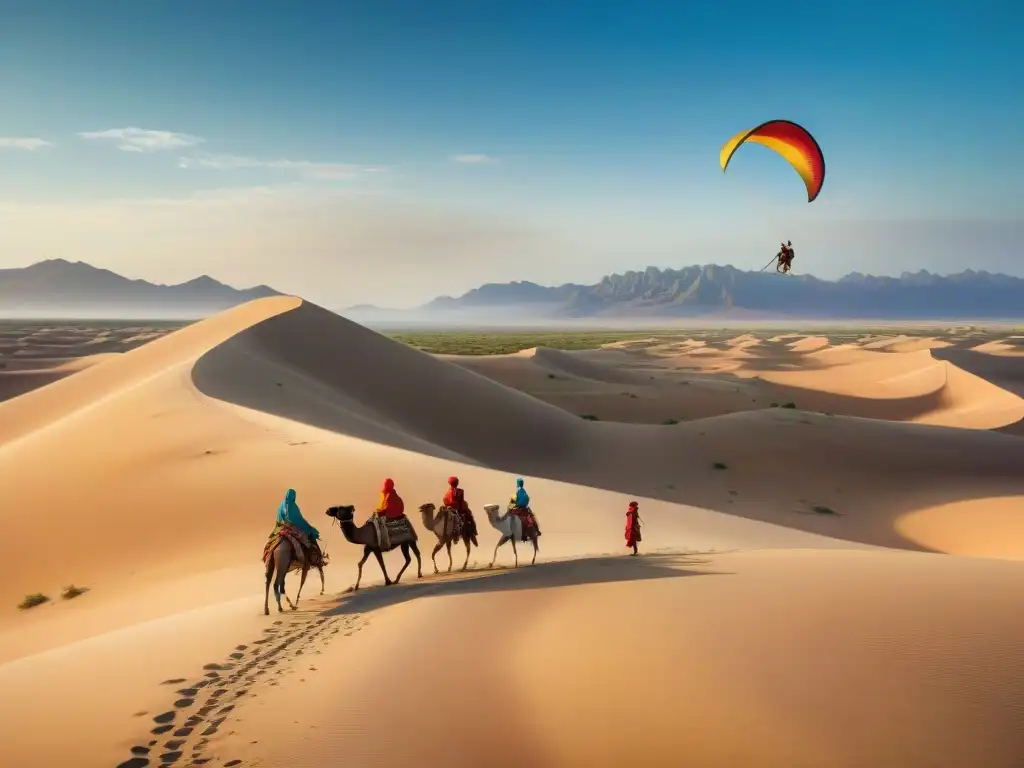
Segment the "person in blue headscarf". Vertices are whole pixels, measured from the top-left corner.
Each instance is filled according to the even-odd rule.
[[[288,525],[309,537],[312,542],[319,539],[319,531],[306,521],[295,501],[296,493],[294,489],[289,489],[277,512],[276,529],[283,525]]]
[[[531,525],[540,537],[540,531],[536,517],[529,508],[530,502],[530,497],[524,486],[524,481],[521,477],[516,479],[516,490],[510,501],[510,508],[523,522],[525,532]]]
[[[516,507],[522,509],[528,508],[530,503],[530,497],[524,487],[524,481],[521,477],[516,479],[516,490],[513,496],[513,500]]]

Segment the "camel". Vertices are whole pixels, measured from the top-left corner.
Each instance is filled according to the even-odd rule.
[[[292,610],[296,610],[299,599],[310,567],[308,560],[302,560],[300,584],[297,594],[295,604],[288,598],[285,589],[285,579],[288,572],[294,568],[298,567],[291,542],[286,538],[281,538],[275,548],[272,555],[266,563],[265,615],[269,615],[269,593],[272,580],[273,581],[275,597],[279,612],[283,612],[281,597],[285,598]],[[324,570],[322,566],[316,566],[321,580],[321,596],[325,590]]]
[[[493,567],[499,548],[505,543],[511,541],[515,558],[515,567],[518,568],[518,556],[516,542],[522,540],[523,532],[522,520],[515,514],[507,509],[504,514],[498,515],[500,506],[496,504],[490,504],[483,506],[490,524],[501,533],[501,537],[496,545],[490,566]],[[539,546],[535,529],[529,532],[529,538],[533,546],[533,558],[530,565],[535,564]]]
[[[363,557],[358,563],[358,576],[353,590],[358,590],[362,574],[363,566],[371,553],[375,555],[384,576],[386,586],[398,583],[405,570],[409,567],[411,560],[409,553],[410,549],[416,555],[418,570],[418,578],[422,578],[421,556],[415,540],[398,544],[405,559],[405,563],[393,581],[389,578],[383,558],[382,553],[394,549],[394,545],[385,550],[381,549],[376,529],[370,520],[357,528],[354,523],[354,505],[332,507],[326,511],[326,515],[338,521],[344,536],[350,542],[364,547]]]
[[[457,542],[461,539],[465,544],[466,550],[466,556],[462,571],[467,571],[472,546],[477,545],[476,536],[466,531],[460,519],[456,518],[457,522],[452,523],[452,519],[458,513],[448,507],[442,507],[435,517],[436,508],[434,504],[428,503],[419,507],[424,527],[433,532],[439,541],[432,551],[432,560],[435,574],[439,572],[435,558],[442,547],[446,548],[449,560],[448,572],[451,572],[453,566],[451,552],[452,544]]]

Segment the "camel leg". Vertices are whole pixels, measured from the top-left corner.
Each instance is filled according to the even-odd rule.
[[[514,556],[514,568],[518,568],[518,558],[516,540],[517,536],[512,536],[511,540]]]
[[[498,551],[501,545],[510,540],[510,537],[506,536],[502,536],[497,543],[492,558],[492,560],[489,567],[493,567],[495,562]]]
[[[291,609],[295,610],[297,605],[292,602],[286,593],[285,582],[287,574],[287,569],[281,577],[280,584],[280,596],[282,596],[288,604]]]
[[[308,565],[302,568],[300,580],[300,585],[298,589],[296,600],[294,605],[292,605],[292,610],[296,610],[301,595],[301,591],[308,575]]]
[[[409,566],[411,562],[411,558],[409,554],[409,548],[408,544],[403,544],[401,547],[401,553],[403,554],[405,561],[394,581],[395,584],[399,583],[402,575]]]
[[[281,604],[281,598],[284,594],[285,579],[290,562],[290,555],[285,557],[285,547],[280,545],[275,549],[274,556],[276,571],[274,589],[279,613],[284,610]]]
[[[357,565],[358,570],[357,575],[357,580],[353,589],[353,591],[358,590],[360,584],[364,564],[368,558],[372,550],[369,546],[364,546],[364,552],[363,556]]]
[[[453,565],[451,553],[451,539],[446,542],[446,549],[449,561],[448,571],[446,572],[450,573]]]
[[[320,595],[323,595],[325,592],[325,584],[324,571],[322,567],[318,567],[318,570],[321,582],[321,590]]]
[[[391,585],[393,583],[387,573],[382,553],[380,549],[374,549],[373,552],[378,562],[385,579],[385,586]]]
[[[461,570],[465,572],[468,568],[468,562],[470,555],[471,548],[471,544],[469,538],[465,538],[466,552],[466,556],[464,564]]]
[[[415,556],[417,560],[418,573],[417,576],[418,578],[422,578],[422,572],[421,555],[418,549],[416,542],[415,541],[410,543],[410,548]]]
[[[439,570],[436,564],[436,554],[440,551],[443,546],[443,541],[439,540],[437,544],[434,548],[432,552],[432,560],[435,574],[439,574]]]
[[[265,615],[269,615],[269,597],[270,587],[274,577],[275,568],[273,555],[271,556],[267,565],[266,574],[266,581],[265,598],[264,611]]]
[[[538,538],[535,534],[531,538],[533,549],[533,557],[531,563],[531,565],[535,564],[536,559],[539,548]]]

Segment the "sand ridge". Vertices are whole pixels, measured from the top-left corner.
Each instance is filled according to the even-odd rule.
[[[1016,419],[1019,396],[985,377],[1015,381],[1014,358],[974,351],[970,367],[937,356],[963,347],[846,338],[743,334],[576,352],[542,349],[492,358],[442,359],[411,349],[297,298],[253,301],[0,404],[0,477],[5,489],[3,558],[20,563],[0,589],[9,606],[28,591],[81,582],[92,590],[77,600],[28,610],[0,609],[0,686],[24,694],[0,703],[0,760],[18,766],[149,764],[316,765],[354,759],[368,765],[521,765],[558,765],[575,758],[606,766],[626,760],[617,728],[642,735],[644,764],[670,764],[682,750],[699,764],[858,765],[900,755],[901,765],[1012,765],[1019,756],[1024,647],[1015,604],[1024,573],[1018,546],[1024,442],[995,430]],[[360,520],[373,507],[381,478],[394,476],[408,507],[439,498],[451,473],[461,477],[482,531],[470,574],[432,576],[430,534],[420,530],[426,578],[385,590],[371,561],[365,592],[333,597],[351,581],[359,551],[325,523],[325,507],[355,502]],[[257,553],[286,487],[296,487],[306,518],[320,527],[332,558],[323,599],[315,573],[305,585],[301,611],[263,619]],[[483,572],[498,537],[482,517],[482,504],[506,500],[516,474],[525,476],[545,531],[537,567]],[[622,557],[622,520],[627,499],[639,498],[646,527],[642,558]],[[432,728],[423,707],[465,712],[471,735],[453,749],[448,730]],[[515,751],[496,748],[504,710],[516,715],[523,737]],[[636,424],[629,416],[687,404],[690,418]],[[381,732],[383,709],[407,737],[396,740]],[[814,397],[842,407],[828,414],[807,409]],[[41,554],[25,559],[23,542],[46,542]],[[103,702],[83,715],[81,689]],[[632,642],[641,663],[630,668],[621,656]],[[770,407],[781,395],[793,395],[800,408]],[[597,411],[614,401],[622,418],[612,421]],[[122,685],[111,681],[119,667],[132,673]],[[60,719],[61,738],[42,743]]]

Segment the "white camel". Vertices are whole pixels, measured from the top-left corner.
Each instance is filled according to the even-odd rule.
[[[496,545],[490,566],[493,567],[499,548],[507,542],[511,541],[515,558],[515,567],[518,567],[518,556],[516,542],[522,540],[523,532],[523,524],[519,516],[506,509],[505,513],[499,515],[500,505],[494,504],[483,505],[490,524],[502,535]],[[535,563],[538,550],[538,539],[535,530],[531,530],[528,535],[533,546],[533,558],[530,565]]]

